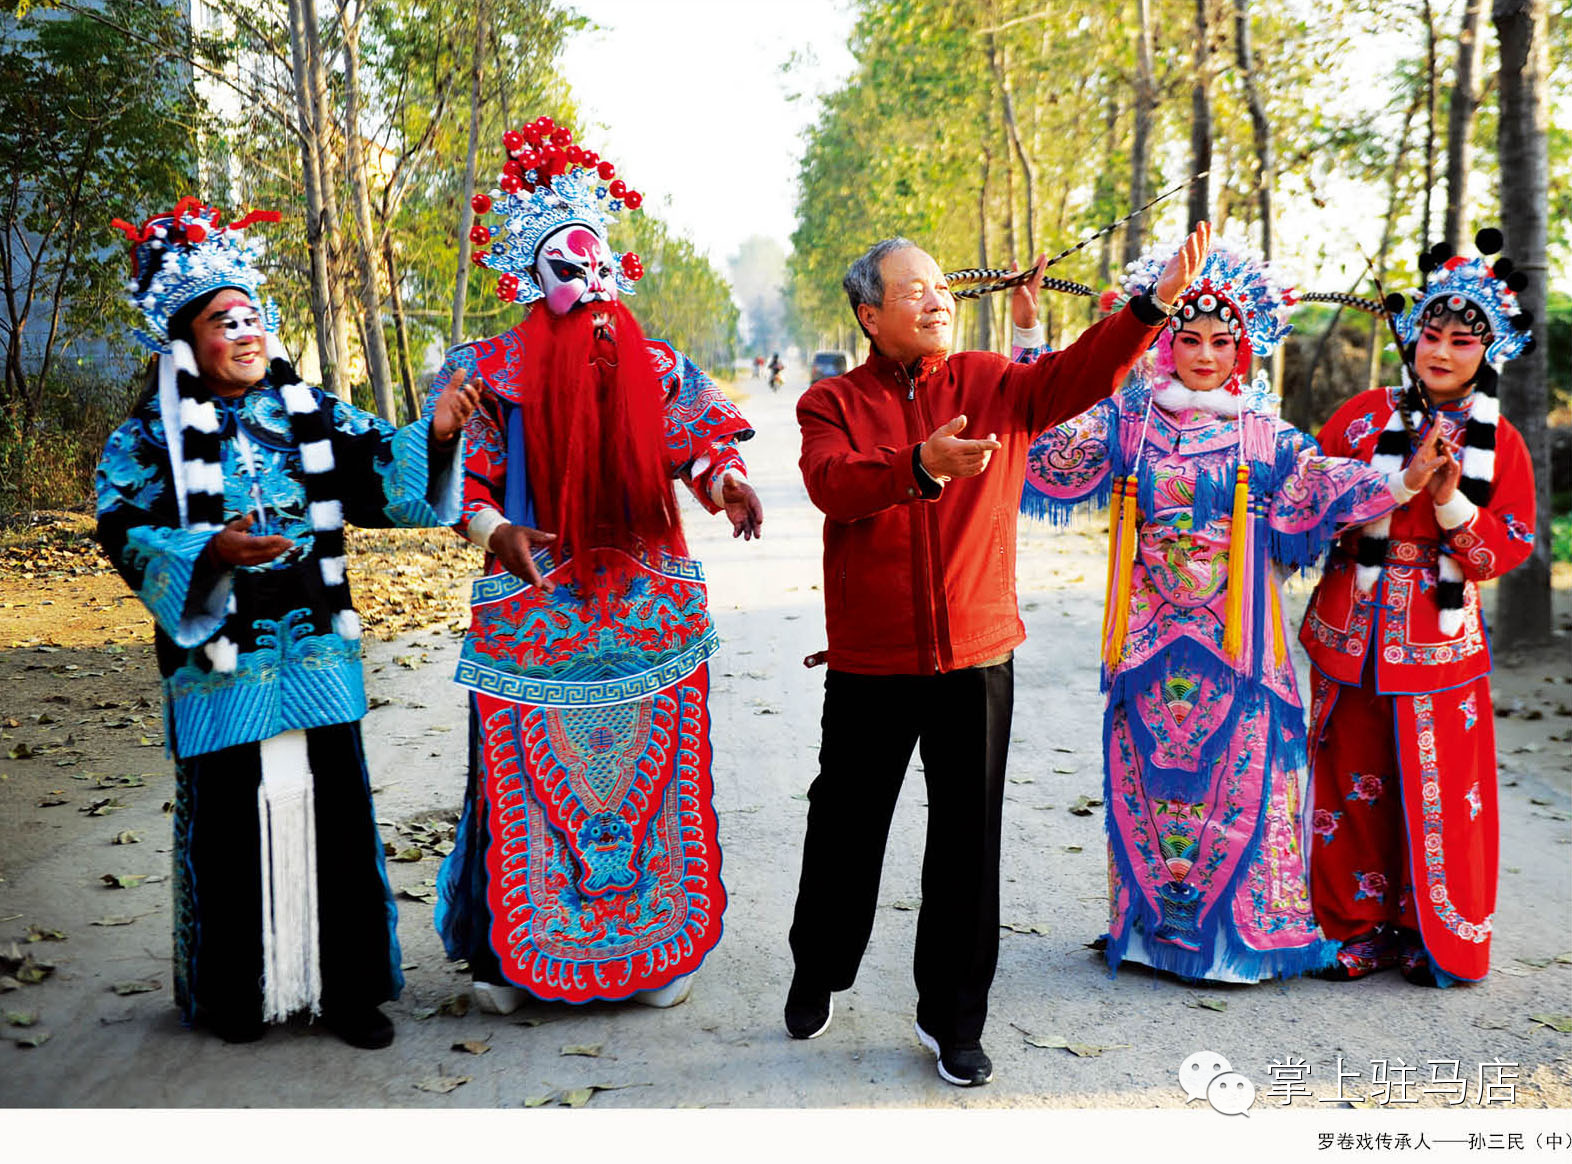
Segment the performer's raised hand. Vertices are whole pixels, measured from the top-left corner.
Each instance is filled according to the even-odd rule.
[[[548,593],[555,589],[554,584],[542,575],[533,557],[533,547],[545,546],[556,540],[557,535],[512,523],[504,523],[492,531],[489,542],[489,550],[509,572]]]
[[[728,473],[723,479],[721,496],[726,516],[733,526],[735,537],[742,536],[746,541],[762,537],[763,512],[761,502],[751,485]]]
[[[468,370],[460,368],[456,370],[435,403],[432,419],[432,436],[438,445],[448,445],[454,441],[479,404],[479,385],[468,383]]]
[[[993,432],[983,439],[964,439],[955,435],[963,430],[968,420],[964,414],[941,426],[920,446],[920,458],[924,469],[936,480],[942,481],[958,477],[969,477],[979,475],[986,469],[992,454],[1002,447]]]
[[[1425,483],[1425,487],[1431,493],[1434,504],[1443,505],[1451,500],[1461,479],[1462,469],[1457,446],[1445,441],[1441,438],[1437,438],[1436,445],[1442,452],[1443,458]]]
[[[209,542],[207,552],[221,562],[236,566],[255,566],[271,561],[294,548],[295,543],[289,538],[279,535],[252,535],[249,531],[254,522],[253,516],[248,514],[226,524]]]
[[[1154,296],[1165,304],[1172,304],[1200,272],[1210,248],[1211,228],[1209,221],[1202,220],[1169,261],[1155,284],[1153,291]]]
[[[1039,301],[1047,257],[1045,251],[1037,257],[1031,278],[1013,290],[1011,302],[1012,321],[1015,327],[1024,330],[1029,330],[1037,326]]]

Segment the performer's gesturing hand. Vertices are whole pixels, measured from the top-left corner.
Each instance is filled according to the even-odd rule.
[[[923,468],[936,480],[942,481],[958,477],[969,477],[981,474],[986,468],[993,452],[1002,447],[993,432],[983,439],[963,439],[955,435],[963,430],[967,422],[965,415],[960,415],[938,428],[920,447],[920,457]]]
[[[1166,304],[1173,304],[1176,299],[1193,280],[1200,271],[1210,248],[1211,228],[1209,221],[1202,220],[1165,267],[1153,289],[1154,296]]]
[[[255,520],[250,514],[227,523],[208,543],[208,553],[221,562],[237,566],[253,566],[269,562],[292,549],[295,544],[291,539],[280,535],[251,535],[249,531]]]
[[[1431,493],[1434,504],[1443,505],[1451,500],[1461,479],[1462,471],[1458,447],[1438,436],[1433,444],[1440,454],[1440,459],[1423,485]],[[1408,479],[1405,472],[1405,484]],[[1418,461],[1418,453],[1414,459]]]
[[[489,550],[509,572],[549,593],[555,589],[555,585],[542,575],[532,556],[532,547],[549,545],[558,535],[511,523],[505,523],[497,527],[490,535]]]
[[[432,436],[438,445],[447,445],[453,442],[479,404],[479,385],[468,384],[468,372],[464,369],[458,369],[436,401],[432,418]]]
[[[1037,258],[1031,278],[1013,290],[1011,303],[1012,321],[1015,327],[1024,330],[1029,330],[1037,325],[1039,300],[1047,256],[1044,251]]]
[[[763,512],[761,503],[756,493],[748,483],[728,474],[723,479],[721,495],[726,515],[733,526],[735,537],[742,536],[746,541],[762,537]]]
[[[1435,493],[1434,478],[1448,462],[1456,463],[1444,438],[1437,436],[1433,438],[1428,436],[1419,441],[1418,447],[1405,469],[1403,477],[1404,485],[1415,493],[1424,487]]]

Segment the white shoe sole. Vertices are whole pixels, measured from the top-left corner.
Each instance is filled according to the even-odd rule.
[[[810,1034],[800,1038],[811,1039],[819,1037],[827,1031],[833,1020],[834,1007],[833,996],[829,1000],[829,1009],[822,1025],[816,1030]],[[788,1028],[788,1034],[795,1039],[800,1037],[791,1033]]]
[[[691,992],[694,975],[690,973],[674,980],[661,988],[636,992],[633,997],[634,1001],[642,1005],[662,1009],[678,1006],[687,1000]]]
[[[987,1077],[978,1081],[967,1080],[953,1076],[945,1070],[942,1060],[942,1053],[938,1042],[918,1024],[914,1022],[914,1029],[921,1044],[935,1055],[937,1071],[941,1078],[953,1085],[964,1087],[979,1086],[991,1083],[994,1077],[991,1068]]]
[[[525,996],[523,991],[514,987],[477,981],[472,984],[472,992],[478,1009],[483,1012],[500,1016],[507,1016],[517,1011],[522,1004]]]

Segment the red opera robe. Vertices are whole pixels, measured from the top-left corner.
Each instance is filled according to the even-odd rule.
[[[1355,562],[1359,530],[1349,531],[1333,549],[1299,635],[1314,665],[1309,738],[1313,793],[1311,890],[1316,919],[1328,937],[1347,940],[1383,923],[1417,929],[1439,979],[1480,980],[1487,974],[1498,874],[1497,770],[1489,680],[1492,661],[1476,583],[1501,576],[1531,554],[1536,513],[1532,464],[1520,434],[1504,418],[1498,422],[1491,500],[1452,528],[1445,528],[1427,491],[1393,513],[1386,558],[1374,596],[1356,593]],[[1319,435],[1326,453],[1369,460],[1401,390],[1381,387],[1355,396],[1336,412]],[[1438,556],[1450,553],[1465,578],[1461,633],[1449,637],[1440,628],[1436,589]],[[1442,412],[1445,436],[1462,445],[1467,408]]]

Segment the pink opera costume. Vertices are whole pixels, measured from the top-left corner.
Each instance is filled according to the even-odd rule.
[[[436,923],[450,957],[469,960],[481,1008],[507,1014],[529,996],[575,1003],[633,998],[659,1007],[685,1000],[692,975],[719,939],[726,900],[711,787],[707,659],[718,647],[701,566],[686,555],[671,482],[680,477],[706,511],[733,514],[737,495],[754,499],[737,445],[754,434],[737,409],[693,362],[665,342],[644,339],[619,297],[644,273],[636,254],[614,254],[605,237],[612,215],[641,201],[596,154],[573,143],[569,131],[542,119],[503,136],[509,159],[494,192],[473,197],[477,216],[496,210],[503,223],[475,225],[476,262],[500,271],[499,298],[533,305],[525,319],[502,335],[453,348],[438,382],[463,367],[482,385],[481,403],[470,423],[462,533],[488,550],[484,576],[473,586],[471,622],[455,679],[472,693],[468,785],[456,845],[441,869]],[[628,514],[668,505],[672,526],[664,542],[644,533],[607,540],[583,496],[598,488],[613,526]],[[546,581],[536,586],[498,557],[502,533],[515,526],[559,532],[562,538],[533,549],[534,568]],[[649,458],[644,478],[626,466],[628,450]],[[614,475],[619,483],[608,507],[603,483]]]
[[[1022,511],[1060,524],[1077,505],[1113,503],[1103,649],[1105,789],[1110,915],[1105,954],[1112,971],[1127,959],[1191,979],[1246,982],[1313,971],[1331,962],[1337,946],[1323,938],[1311,912],[1302,829],[1301,782],[1306,761],[1305,725],[1281,608],[1283,573],[1314,562],[1342,528],[1385,514],[1397,504],[1384,474],[1358,462],[1322,457],[1313,439],[1279,419],[1265,375],[1246,382],[1252,356],[1267,356],[1288,332],[1294,291],[1246,247],[1215,243],[1201,274],[1182,294],[1152,356],[1114,397],[1040,436],[1029,453]],[[1175,343],[1193,345],[1197,327],[1218,340],[1219,358],[1197,392],[1176,375]],[[1174,247],[1151,250],[1126,270],[1124,294],[1148,292]]]

